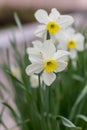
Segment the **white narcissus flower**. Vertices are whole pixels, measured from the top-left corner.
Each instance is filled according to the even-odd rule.
[[[40,48],[41,55],[31,55],[31,60],[30,58],[31,63],[26,69],[26,73],[30,76],[34,74],[38,74],[42,72],[42,73],[41,77],[43,82],[47,85],[49,86],[53,83],[56,78],[56,74],[55,73],[63,71],[65,69],[67,65],[66,58],[69,54],[67,51],[60,50],[56,51],[55,45],[53,44],[51,40],[46,40],[43,44],[41,50]]]
[[[38,75],[33,74],[33,75],[30,76],[30,79],[31,87],[36,88],[39,86],[39,82]]]
[[[73,20],[72,16],[66,15],[60,15],[59,10],[58,12],[56,8],[54,8],[50,11],[52,12],[48,15],[46,11],[42,9],[37,10],[35,14],[35,17],[39,23],[43,24],[41,25],[39,25],[35,33],[36,35],[36,36],[40,37],[45,36],[47,35],[47,31],[49,31],[50,34],[53,35],[57,33],[63,28],[65,28],[69,26],[73,23],[74,20]]]
[[[63,30],[58,34],[56,36],[57,39],[59,44],[58,45],[58,49],[69,50],[71,55],[69,56],[73,59],[77,58],[77,51],[83,51],[84,49],[84,37],[81,33],[77,33],[73,30],[71,29],[73,28],[69,29],[71,28],[67,28],[67,30]]]

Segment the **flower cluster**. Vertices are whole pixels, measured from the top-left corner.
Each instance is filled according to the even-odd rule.
[[[42,82],[43,82],[48,86],[49,86],[53,83],[56,78],[56,73],[63,71],[66,68],[67,64],[67,60],[69,54],[71,58],[76,58],[76,50],[81,51],[84,49],[84,38],[82,34],[78,33],[76,33],[74,29],[71,27],[70,27],[74,21],[73,17],[68,15],[62,15],[57,11],[58,10],[54,8],[50,11],[52,12],[48,15],[46,11],[42,9],[41,9],[37,11],[36,10],[35,17],[37,20],[41,25],[38,26],[36,32],[35,30],[35,35],[44,39],[42,39],[43,42],[37,40],[32,42],[33,46],[34,47],[31,47],[27,48],[27,54],[29,55],[29,59],[31,63],[26,69],[26,73],[30,76],[35,75],[33,74],[39,75],[41,76]],[[48,40],[48,36],[49,34],[49,38]]]
[[[48,87],[56,78],[56,74],[55,73],[59,72],[65,69],[67,65],[66,58],[69,53],[67,51],[61,50],[57,50],[56,52],[56,48],[52,41],[53,40],[47,40],[45,41],[43,42],[45,43],[40,43],[38,40],[38,44],[37,44],[33,47],[32,48],[28,48],[27,51],[29,55],[29,60],[30,58],[31,63],[26,69],[26,73],[29,75],[33,75],[34,73],[37,74],[41,73],[42,78],[46,85],[47,83]]]

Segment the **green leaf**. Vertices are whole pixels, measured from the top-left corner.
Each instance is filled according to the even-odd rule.
[[[63,125],[69,127],[73,128],[76,127],[71,121],[66,118],[62,116],[57,116],[56,120],[62,122]]]
[[[21,126],[29,122],[31,120],[27,119],[23,121],[21,121],[18,123],[16,123],[18,124],[10,129],[11,130],[15,129],[13,130],[15,130],[17,126],[18,127]]]
[[[7,48],[6,51],[6,56],[8,65],[10,66],[10,59],[9,48]]]
[[[2,124],[5,129],[5,130],[9,130],[2,119],[3,113],[5,109],[5,106],[3,106],[3,107],[0,114],[0,124]]]
[[[60,116],[57,116],[56,120],[60,122],[65,126],[69,128],[78,129],[76,130],[81,130],[81,128],[76,126],[77,125],[74,125],[71,121],[64,117],[59,115]]]
[[[15,59],[19,65],[19,66],[23,67],[23,65],[21,55],[18,50],[17,48],[16,41],[15,37],[14,36],[14,40],[10,40],[10,43],[13,50]]]
[[[16,12],[14,14],[14,18],[17,25],[20,30],[24,29],[23,28],[21,24],[21,22]]]
[[[87,117],[83,115],[79,114],[78,116],[77,114],[77,118],[81,119],[86,122],[87,122]]]
[[[84,82],[84,78],[78,75],[74,74],[73,73],[72,78],[80,82]]]
[[[69,118],[71,120],[72,120],[75,114],[77,108],[80,103],[84,98],[86,95],[87,97],[87,85],[86,85],[81,92],[76,100],[76,101],[73,106],[71,110],[71,112]]]
[[[3,106],[2,110],[1,109],[0,118],[2,118],[3,115],[3,113],[5,109],[5,107]],[[0,120],[1,120],[1,119]]]
[[[5,129],[5,130],[9,130],[3,121],[1,119],[1,123]]]
[[[12,107],[8,104],[4,102],[2,104],[7,107],[10,111],[16,122],[17,121],[18,123],[19,119],[19,118],[17,114]]]
[[[16,81],[18,83],[23,86],[25,85],[13,75],[12,74],[11,72],[7,70],[6,72],[8,73],[10,77]]]
[[[30,93],[26,88],[24,84],[25,83],[23,83],[14,76],[13,76],[11,72],[7,71],[7,72],[12,79],[20,85],[18,86],[28,93],[31,98],[31,94]]]
[[[7,92],[9,93],[9,90],[6,88],[9,88],[5,86],[7,85],[4,85],[0,80],[0,88],[1,88]]]
[[[26,41],[24,32],[23,27],[19,18],[17,14],[18,13],[14,13],[14,18],[16,23],[18,27],[22,33],[24,40],[25,45],[26,43]]]

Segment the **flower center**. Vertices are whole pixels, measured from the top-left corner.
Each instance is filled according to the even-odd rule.
[[[47,60],[46,60],[44,64],[44,68],[46,72],[53,72],[58,66],[57,62],[55,60],[51,59]]]
[[[68,49],[75,49],[76,48],[76,44],[75,40],[72,39],[68,41],[67,46]]]
[[[48,33],[55,34],[60,30],[60,27],[57,23],[53,22],[49,22],[46,27],[46,29],[50,32]]]

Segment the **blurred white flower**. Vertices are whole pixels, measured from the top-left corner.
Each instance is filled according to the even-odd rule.
[[[53,44],[51,40],[46,40],[42,46],[40,50],[41,54],[40,56],[38,55],[31,55],[31,60],[30,58],[31,63],[26,69],[26,73],[30,76],[34,74],[38,74],[42,72],[42,73],[41,77],[45,84],[49,86],[53,83],[56,78],[56,74],[55,73],[62,71],[66,68],[67,65],[66,58],[69,54],[67,51],[60,50],[56,51],[55,45]]]
[[[52,12],[48,15],[46,11],[42,9],[37,10],[35,14],[35,17],[39,23],[43,24],[41,26],[40,24],[35,32],[36,36],[40,37],[45,36],[46,36],[47,32],[47,29],[51,35],[53,35],[57,33],[63,28],[65,28],[69,26],[73,23],[74,20],[73,20],[72,16],[66,15],[60,15],[59,10],[58,12],[56,8],[54,8],[50,11]]]
[[[69,50],[71,55],[69,56],[73,59],[75,59],[77,56],[77,51],[83,51],[84,49],[84,37],[81,33],[77,33],[73,30],[75,29],[69,28],[66,29],[68,30],[64,29],[66,30],[61,30],[61,32],[55,36],[57,39],[59,44],[58,45],[58,49]]]
[[[19,67],[15,66],[16,65],[11,65],[11,71],[12,75],[18,79],[21,79],[21,75]]]
[[[36,88],[39,86],[39,82],[38,75],[33,74],[33,75],[30,76],[30,79],[31,87]]]

